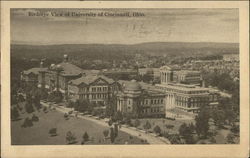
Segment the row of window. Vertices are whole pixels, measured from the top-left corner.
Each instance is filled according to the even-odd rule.
[[[189,98],[177,96],[176,99],[176,101],[184,102],[183,101],[189,102],[187,101],[194,102],[207,101],[208,101],[208,98]]]
[[[153,99],[149,100],[147,99],[145,100],[140,102],[140,105],[148,105],[150,102],[151,106],[153,104],[163,104],[163,99]]]
[[[161,112],[161,108],[151,108],[149,109],[144,109],[143,108],[142,113],[156,113]]]
[[[107,91],[108,89],[108,87],[92,87],[92,92],[96,92]]]
[[[107,99],[108,98],[108,94],[92,94],[92,99]]]

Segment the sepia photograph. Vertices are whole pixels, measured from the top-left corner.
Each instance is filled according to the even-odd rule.
[[[9,82],[9,105],[2,105],[9,110],[9,145],[13,150],[17,147],[28,148],[43,148],[48,146],[58,149],[61,145],[65,150],[75,147],[79,150],[85,150],[99,147],[104,149],[112,147],[118,152],[130,145],[135,151],[137,147],[142,151],[144,147],[156,148],[159,144],[161,149],[177,145],[179,148],[194,145],[204,147],[216,145],[220,148],[245,144],[248,137],[242,134],[249,125],[242,127],[242,121],[247,119],[242,115],[242,109],[248,110],[248,103],[242,105],[243,101],[250,101],[245,97],[249,92],[242,93],[242,71],[247,75],[249,69],[242,55],[243,46],[241,32],[241,13],[239,8],[169,7],[131,7],[86,7],[27,7],[19,7],[9,8],[9,14],[6,18],[9,25],[9,51],[8,58],[2,56],[9,66],[2,65],[9,71],[2,71],[1,79],[3,83]],[[9,72],[9,81],[6,80],[6,72]],[[2,93],[5,93],[4,88],[2,84]],[[242,64],[246,67],[243,71]]]
[[[12,145],[48,145],[79,144],[83,145],[102,144],[239,144],[239,13],[238,9],[179,9],[11,9],[11,141]]]

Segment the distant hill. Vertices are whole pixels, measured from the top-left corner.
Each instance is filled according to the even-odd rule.
[[[56,58],[60,57],[64,54],[67,54],[75,58],[98,59],[116,59],[127,58],[133,54],[138,53],[158,56],[162,55],[171,56],[188,55],[186,56],[199,55],[210,55],[214,54],[215,55],[219,54],[232,53],[239,53],[239,43],[193,43],[171,42],[153,42],[149,43],[144,43],[131,45],[115,44],[74,44],[52,45],[31,45],[11,44],[11,53],[12,57],[38,58],[43,58],[45,57],[50,58],[56,57]]]

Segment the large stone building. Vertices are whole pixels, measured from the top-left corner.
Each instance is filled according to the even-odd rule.
[[[196,85],[201,85],[202,80],[201,75],[201,73],[199,71],[183,70],[174,69],[170,67],[166,66],[164,66],[160,68],[160,76],[161,82],[162,84],[175,83],[189,84]]]
[[[86,74],[84,72],[81,68],[80,68],[68,62],[68,56],[66,55],[64,55],[64,61],[56,65],[52,63],[50,67],[46,69],[42,69],[39,73],[39,84],[38,86],[42,88],[46,88],[50,90],[50,91],[54,91],[56,90],[60,91],[64,94],[64,98],[67,99],[68,82],[71,80],[79,78]]]
[[[39,80],[39,73],[41,70],[45,70],[45,69],[38,67],[36,68],[32,68],[28,70],[26,70],[22,72],[21,73],[21,80],[24,86],[32,85],[36,86],[38,84]]]
[[[198,86],[201,79],[199,72],[189,71],[183,71],[166,66],[160,67],[160,76],[161,84],[154,85],[141,82],[120,80],[116,81],[103,74],[102,75],[97,71],[89,70],[85,71],[78,67],[68,62],[68,56],[65,54],[63,62],[56,65],[52,64],[49,68],[43,68],[43,63],[42,61],[39,68],[35,68],[22,72],[22,80],[29,84],[38,85],[38,87],[45,88],[51,91],[61,91],[64,95],[65,100],[71,99],[72,100],[87,100],[99,104],[105,105],[109,99],[115,97],[117,102],[116,106],[116,110],[126,114],[131,114],[140,117],[185,117],[188,115],[199,112],[200,108],[204,106],[215,107],[218,103],[219,93],[215,90]]]
[[[94,103],[105,105],[110,98],[112,97],[116,94],[120,87],[119,83],[115,81],[114,80],[102,75],[88,75],[77,79],[69,81],[68,89],[69,99],[74,100],[78,100],[76,99],[83,100],[87,100]]]
[[[164,117],[165,115],[165,105],[164,101],[165,95],[164,93],[157,90],[152,89],[148,89],[140,84],[141,83],[134,81],[136,80],[128,81],[122,81],[120,80],[119,82],[122,86],[122,88],[117,95],[117,111],[119,111],[123,113],[124,114],[131,114],[132,116],[143,117]]]
[[[156,85],[156,87],[160,89],[165,91],[166,95],[165,100],[166,112],[166,116],[177,117],[185,116],[183,112],[186,112],[195,113],[199,112],[200,108],[204,106],[209,106],[213,107],[217,105],[218,104],[219,92],[208,88],[202,87],[195,84],[190,84],[194,82],[191,82],[187,84],[183,84],[179,82],[174,82],[173,77],[174,79],[174,71],[169,67],[165,66],[160,69],[161,79],[161,84]],[[197,81],[199,81],[200,80],[198,76],[198,75],[197,76]],[[200,73],[195,72],[195,75]],[[196,75],[193,77],[196,78]]]

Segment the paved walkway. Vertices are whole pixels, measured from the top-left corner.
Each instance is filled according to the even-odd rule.
[[[163,137],[155,137],[154,134],[146,133],[142,132],[144,131],[139,131],[138,129],[131,127],[126,127],[122,125],[122,127],[118,130],[120,130],[129,134],[133,136],[135,136],[141,139],[146,139],[149,144],[171,144],[169,140]],[[104,119],[98,120],[91,117],[79,115],[76,117],[91,121],[97,124],[107,127],[109,127],[109,126],[105,121]],[[72,109],[60,106],[55,106],[56,110],[63,113],[68,113],[66,112],[72,111]],[[41,102],[41,104],[47,107],[49,107],[49,105],[47,103]]]

